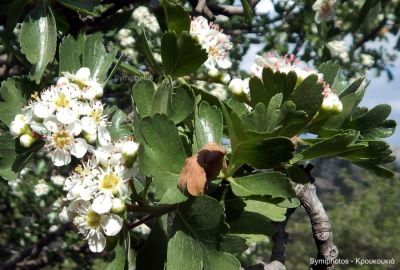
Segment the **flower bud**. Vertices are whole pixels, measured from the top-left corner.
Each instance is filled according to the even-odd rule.
[[[325,112],[328,112],[336,114],[340,113],[343,109],[343,105],[338,96],[334,93],[328,93],[325,97],[321,106],[321,110]]]
[[[57,81],[56,85],[58,86],[56,87],[61,87],[67,85],[69,83],[69,79],[66,77],[60,77]]]
[[[125,204],[122,200],[118,198],[114,198],[113,200],[112,207],[111,211],[116,214],[118,214],[124,211],[125,209]]]
[[[95,133],[92,134],[84,132],[83,136],[85,140],[89,143],[94,143],[96,141],[97,137]]]
[[[10,133],[11,135],[16,137],[21,135],[24,133],[28,133],[26,132],[28,128],[24,119],[24,116],[21,114],[17,114],[14,119],[10,124]]]
[[[211,77],[215,77],[218,76],[218,70],[216,69],[211,69],[208,71],[208,75]]]
[[[225,84],[228,84],[230,82],[231,78],[231,76],[227,73],[222,73],[220,77],[221,77],[221,82]]]
[[[31,147],[31,145],[35,142],[35,138],[33,137],[29,134],[23,134],[19,139],[20,143],[23,147],[27,148]]]
[[[139,146],[140,145],[133,141],[126,141],[123,145],[122,153],[124,157],[131,157],[129,158],[136,157],[137,155],[137,154]]]
[[[96,95],[96,98],[101,98],[103,95],[103,87],[98,83],[94,83],[89,87],[92,87]]]
[[[240,96],[244,95],[244,84],[243,80],[236,78],[231,80],[228,87],[232,94],[232,95],[236,96]]]
[[[89,68],[85,67],[83,67],[79,69],[75,75],[76,77],[76,79],[83,81],[88,81],[90,77],[91,73]]]

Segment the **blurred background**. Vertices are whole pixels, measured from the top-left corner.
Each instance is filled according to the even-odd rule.
[[[255,7],[256,15],[250,21],[244,16],[217,16],[216,21],[231,36],[234,47],[231,57],[234,64],[228,75],[232,77],[247,77],[255,56],[272,50],[281,54],[292,53],[311,67],[316,67],[323,62],[330,60],[339,62],[342,68],[341,76],[349,81],[365,75],[369,84],[362,105],[371,108],[384,102],[392,106],[391,118],[400,122],[400,32],[400,0],[332,0],[334,19],[320,24],[315,22],[314,0],[261,0]],[[0,269],[105,269],[105,262],[113,255],[105,252],[99,255],[91,253],[82,238],[67,225],[60,225],[58,214],[63,204],[62,195],[63,177],[55,177],[46,157],[38,155],[21,173],[18,179],[7,182],[0,178],[0,262]],[[394,179],[382,179],[342,160],[334,159],[324,159],[313,162],[318,192],[330,218],[334,234],[334,240],[339,250],[339,259],[396,259],[396,265],[338,265],[335,269],[400,270],[400,218],[397,214],[400,208],[400,178],[397,173]],[[162,12],[158,0],[144,1],[103,1],[86,0],[86,4],[99,14],[119,3],[125,3],[115,15],[96,21],[96,26],[85,25],[87,32],[102,31],[109,48],[116,46],[124,53],[124,61],[142,70],[147,71],[136,38],[137,23],[144,24],[153,52],[159,51],[159,35],[162,30],[162,16],[151,20]],[[287,231],[290,235],[287,250],[287,270],[306,270],[310,259],[317,255],[312,237],[308,218],[303,209],[299,207],[289,221]],[[9,5],[17,1],[0,1],[0,80],[12,75],[19,76],[29,73],[24,64],[24,56],[19,54],[5,55],[3,49],[10,46],[18,46],[17,37],[19,23],[11,37],[4,34]],[[78,35],[80,31],[69,18],[79,17],[90,22],[92,15],[83,15],[67,9],[54,0],[57,24],[64,34]],[[260,261],[268,261],[270,245],[267,241],[252,246],[240,257],[243,263],[250,264]],[[106,90],[108,102],[112,104],[129,92],[133,82],[110,81]],[[136,228],[132,244],[138,250],[143,244],[150,230],[144,225]],[[396,132],[392,137],[385,139],[391,144],[396,156],[400,156],[400,133]],[[240,0],[214,0],[209,2],[214,4],[241,5]],[[226,85],[210,83],[207,87],[212,91],[218,89],[226,92]],[[28,1],[21,13],[26,15],[36,1]],[[389,166],[398,173],[400,169],[399,160]],[[191,11],[190,3],[177,0],[173,2],[183,5]],[[150,8],[140,9],[142,3]],[[49,79],[56,76],[48,74]]]

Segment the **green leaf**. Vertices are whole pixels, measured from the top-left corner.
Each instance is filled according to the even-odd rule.
[[[176,124],[181,122],[187,118],[193,111],[195,106],[195,98],[192,90],[189,85],[184,84],[180,84],[173,89],[172,102],[172,106],[169,111],[169,118],[175,122]]]
[[[185,31],[189,32],[190,28],[190,18],[188,14],[181,6],[168,3],[167,1],[164,1],[164,4],[163,4],[167,22],[168,29],[172,32],[175,32],[178,36],[182,33],[181,32]]]
[[[221,111],[215,106],[210,106],[208,102],[202,101],[199,105],[198,109],[196,110],[195,121],[195,132],[197,147],[197,149],[201,149],[206,143],[214,142],[220,145],[223,131],[223,117]]]
[[[101,33],[97,33],[86,37],[82,65],[84,67],[88,67],[91,71],[91,75],[92,79],[99,81],[100,83],[104,83],[107,78],[107,74],[115,59],[117,52],[117,48],[108,54],[103,44],[103,39]]]
[[[17,173],[15,173],[12,169],[12,165],[16,157],[15,148],[15,140],[8,134],[0,134],[0,176],[8,180],[13,180],[17,178]]]
[[[356,118],[351,120],[345,127],[346,128],[358,130],[364,138],[368,138],[373,139],[377,137],[383,138],[391,136],[395,132],[396,122],[392,120],[386,120],[391,112],[391,107],[386,104],[382,104],[373,108],[360,116]]]
[[[359,135],[358,133],[346,133],[342,134],[338,134],[334,136],[316,143],[308,148],[304,150],[300,153],[302,157],[301,160],[309,160],[317,158],[328,157],[336,155],[350,150],[349,147],[354,144]],[[362,144],[360,147],[364,147]]]
[[[0,102],[0,119],[5,125],[9,126],[14,119],[15,115],[21,113],[21,108],[27,103],[22,96],[20,91],[16,87],[14,79],[8,79],[2,82],[0,90],[0,94],[4,102]]]
[[[188,75],[194,72],[206,61],[208,56],[205,50],[201,48],[201,46],[196,39],[192,37],[186,32],[182,32],[179,36],[172,32],[168,32],[163,35],[161,47],[161,53],[164,71],[166,75],[170,75],[175,78],[181,76]]]
[[[263,196],[279,197],[286,198],[294,197],[295,195],[290,182],[290,179],[283,174],[278,172],[269,172],[267,173],[261,173],[243,177],[235,178],[229,181],[231,184],[233,193],[240,197]]]
[[[262,215],[272,221],[277,221],[275,222],[283,221],[287,218],[286,217],[285,215],[287,210],[272,203],[256,200],[246,200],[246,203],[245,210],[249,212],[253,212]]]
[[[81,60],[82,56],[84,52],[85,41],[85,37],[83,35],[79,35],[76,41],[73,36],[69,35],[62,39],[59,50],[59,75],[62,75],[62,72],[66,72],[75,73],[78,69],[82,67]]]
[[[317,75],[314,74],[307,77],[294,91],[290,98],[295,104],[297,110],[304,111],[307,115],[309,120],[313,118],[315,114],[319,111],[323,100],[322,91],[323,93],[323,87],[322,83],[319,83]]]
[[[51,8],[47,6],[46,1],[39,1],[38,5],[31,11],[22,24],[19,34],[19,41],[21,46],[21,50],[26,56],[29,62],[33,64],[32,73],[32,78],[35,79],[36,83],[39,83],[48,63],[53,62],[57,44],[57,29],[55,20]]]
[[[299,134],[307,125],[307,118],[308,120],[307,114],[303,111],[296,111],[296,105],[291,101],[287,101],[282,104],[280,110],[280,114],[279,119],[280,117],[279,125],[281,128],[273,133],[277,136],[293,137],[295,135]]]
[[[133,100],[134,98],[136,108],[138,112],[141,117],[150,116],[152,115],[152,102],[154,94],[156,90],[156,85],[153,81],[149,80],[139,80],[133,87],[132,92]]]
[[[84,14],[92,16],[97,16],[99,12],[94,12],[95,7],[99,5],[100,4],[100,0],[58,0],[58,2],[66,7]]]
[[[271,220],[262,215],[258,213],[245,211],[241,217],[233,222],[230,223],[230,233],[237,235],[239,235],[247,240],[248,243],[253,243],[265,240],[266,236],[271,236],[274,234],[275,230]]]
[[[228,227],[224,220],[224,212],[223,205],[211,197],[205,196],[200,196],[182,204],[178,208],[173,224],[174,233],[168,244],[167,261],[167,270],[194,269],[207,269],[230,270],[236,270],[240,268],[240,263],[233,255],[219,250],[222,235],[228,231]]]
[[[166,77],[157,88],[154,94],[152,101],[152,113],[153,115],[157,113],[161,114],[165,114],[168,115],[168,112],[172,106],[172,81],[170,77]]]
[[[250,3],[246,0],[241,0],[241,4],[242,4],[245,16],[248,19],[246,20],[251,20],[251,19],[254,15],[254,13],[251,6],[250,7]]]
[[[137,31],[133,31],[136,40],[136,45],[138,48],[143,54],[147,61],[147,62],[152,69],[157,72],[160,72],[160,68],[159,65],[155,59],[150,46],[149,43],[146,33],[145,28],[142,26],[137,26],[135,30]]]
[[[140,137],[142,141],[139,150],[139,168],[142,174],[154,177],[153,182],[159,199],[164,203],[172,203],[181,202],[187,198],[177,189],[177,184],[180,172],[186,159],[186,155],[175,124],[164,115],[155,115],[152,117],[144,117],[139,126]]]
[[[115,248],[115,256],[111,262],[107,265],[106,270],[126,270],[130,269],[129,266],[128,257],[130,250],[130,238],[129,233],[125,230],[123,230],[119,235],[119,240],[117,245]]]
[[[339,64],[337,61],[333,62],[331,61],[327,61],[329,62],[324,63],[318,67],[318,71],[322,73],[324,78],[324,81],[330,85],[333,85],[334,82],[336,77],[337,77],[339,70]]]
[[[108,129],[113,140],[126,136],[131,136],[132,134],[130,126],[128,125],[126,121],[127,115],[124,111],[121,110],[117,107],[115,107],[115,111],[112,115],[111,121],[111,125]]]
[[[242,142],[237,145],[233,152],[231,162],[235,164],[239,164],[244,163],[258,169],[263,169],[272,168],[278,165],[282,162],[286,162],[293,157],[294,146],[290,139],[283,137],[276,137],[274,138],[270,138],[260,141],[251,140]]]
[[[229,234],[224,236],[221,243],[220,244],[220,250],[228,253],[239,254],[243,253],[249,246],[246,241],[246,239],[236,235],[231,235]]]

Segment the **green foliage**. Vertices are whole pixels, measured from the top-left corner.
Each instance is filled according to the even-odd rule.
[[[209,269],[234,270],[240,267],[239,261],[232,255],[218,250],[221,235],[227,232],[228,227],[224,220],[224,215],[223,206],[214,199],[206,196],[202,196],[197,198],[179,206],[173,225],[174,233],[168,244],[167,263],[167,269],[175,270],[182,269],[199,269],[202,267]]]
[[[197,149],[201,149],[205,145],[210,142],[214,142],[220,144],[223,132],[223,119],[221,111],[215,106],[210,106],[206,101],[202,101],[196,110],[195,121],[195,132],[196,143]]]
[[[13,79],[9,79],[1,83],[0,94],[4,102],[0,102],[0,121],[9,126],[12,121],[16,115],[20,113],[21,109],[26,103],[25,99],[23,98],[20,90],[18,90],[15,84],[16,83]]]
[[[29,62],[33,64],[32,71],[32,78],[35,79],[36,83],[39,83],[47,65],[53,61],[57,45],[57,28],[54,16],[52,11],[45,1],[39,1],[35,9],[32,10],[29,15],[24,21],[19,32],[19,41],[21,46],[21,50],[26,56]]]
[[[158,196],[161,202],[166,203],[182,202],[186,197],[182,195],[176,186],[182,166],[185,160],[186,156],[178,131],[173,122],[164,115],[157,114],[152,117],[145,117],[140,123],[139,128],[136,132],[140,132],[141,144],[139,154],[139,166],[142,174],[155,178],[153,182]]]
[[[207,57],[207,53],[201,47],[196,40],[187,33],[183,32],[178,36],[172,32],[168,32],[163,35],[161,47],[161,53],[163,64],[163,68],[166,75],[170,75],[175,78],[190,74],[194,72],[206,61]]]

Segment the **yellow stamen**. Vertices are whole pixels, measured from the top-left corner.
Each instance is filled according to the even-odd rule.
[[[100,225],[101,221],[101,216],[92,210],[88,212],[85,218],[86,221],[88,226],[93,229],[97,229]]]
[[[69,100],[65,95],[61,93],[62,94],[59,94],[55,102],[56,107],[61,108],[65,108],[69,106]]]
[[[101,179],[100,184],[100,188],[104,190],[112,190],[117,187],[121,180],[118,176],[112,173],[108,173]]]
[[[53,140],[54,145],[58,148],[64,148],[70,144],[70,143],[73,139],[69,134],[69,133],[64,130],[61,130],[60,132],[53,134],[52,140]]]

